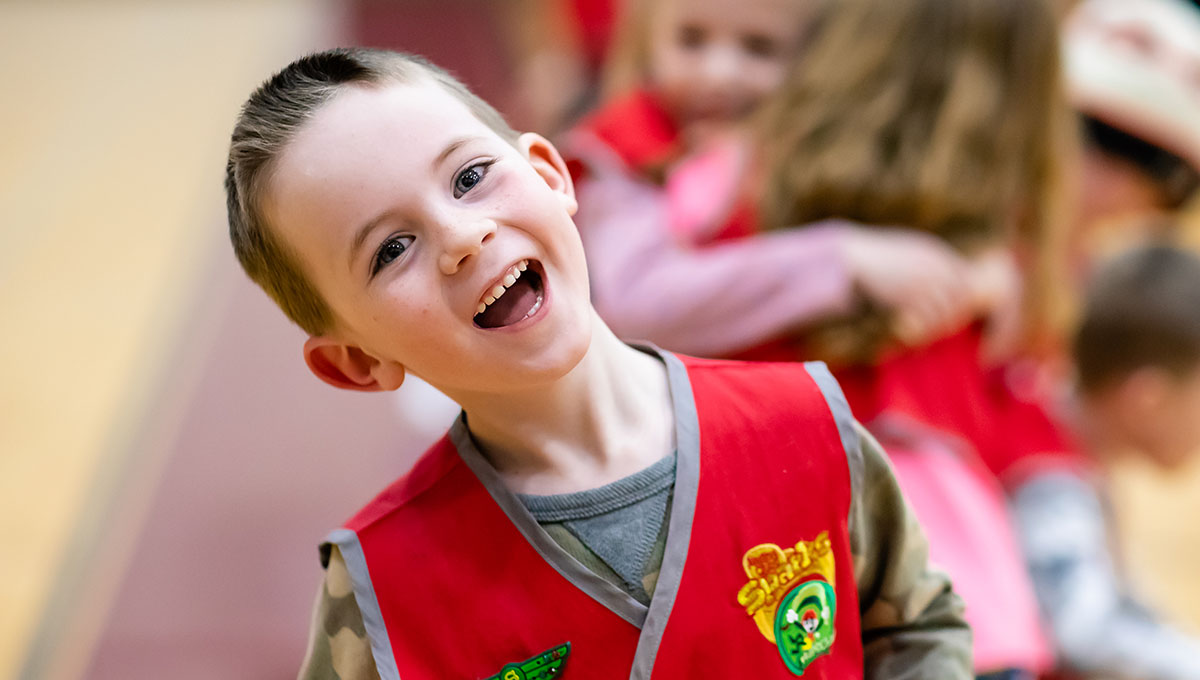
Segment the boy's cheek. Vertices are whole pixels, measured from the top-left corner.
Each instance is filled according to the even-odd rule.
[[[1146,434],[1147,438],[1157,442],[1156,450],[1148,452],[1156,464],[1167,470],[1175,470],[1188,464],[1200,454],[1200,394],[1195,390],[1189,390],[1189,394],[1177,393],[1170,399],[1168,408],[1157,417],[1152,417],[1142,424],[1148,430]]]
[[[1200,454],[1200,399],[1194,399],[1184,407],[1179,415],[1179,429],[1181,436],[1177,443],[1178,459],[1178,464],[1183,465],[1190,462]]]

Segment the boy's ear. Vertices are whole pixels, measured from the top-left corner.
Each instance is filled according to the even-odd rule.
[[[538,173],[549,186],[563,197],[570,215],[574,215],[578,206],[576,201],[572,178],[565,162],[553,144],[543,137],[534,133],[524,133],[518,138],[517,146]]]
[[[395,362],[376,359],[358,347],[346,344],[325,336],[313,336],[304,343],[304,358],[311,372],[326,383],[338,388],[357,391],[388,391],[397,389],[403,382],[405,375],[405,367]]]

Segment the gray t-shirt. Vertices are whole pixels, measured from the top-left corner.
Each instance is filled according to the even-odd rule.
[[[648,605],[655,588],[663,557],[675,474],[675,456],[671,455],[634,474],[601,487],[574,493],[551,495],[516,495],[534,518],[561,547],[595,573],[618,586],[641,603]]]

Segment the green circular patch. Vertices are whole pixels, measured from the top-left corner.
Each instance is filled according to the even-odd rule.
[[[823,579],[817,578],[799,584],[785,595],[776,613],[774,628],[777,646],[786,665],[793,674],[800,676],[811,662],[830,651],[833,642],[836,607],[836,597],[832,586]]]

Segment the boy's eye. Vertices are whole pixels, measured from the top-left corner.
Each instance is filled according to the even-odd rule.
[[[461,171],[455,178],[453,192],[455,198],[460,198],[480,183],[486,176],[489,168],[494,161],[490,161],[482,163],[478,163],[468,167]]]
[[[408,248],[411,244],[413,240],[413,236],[393,236],[384,241],[377,252],[373,262],[371,274],[374,275],[383,267],[400,257]]]

